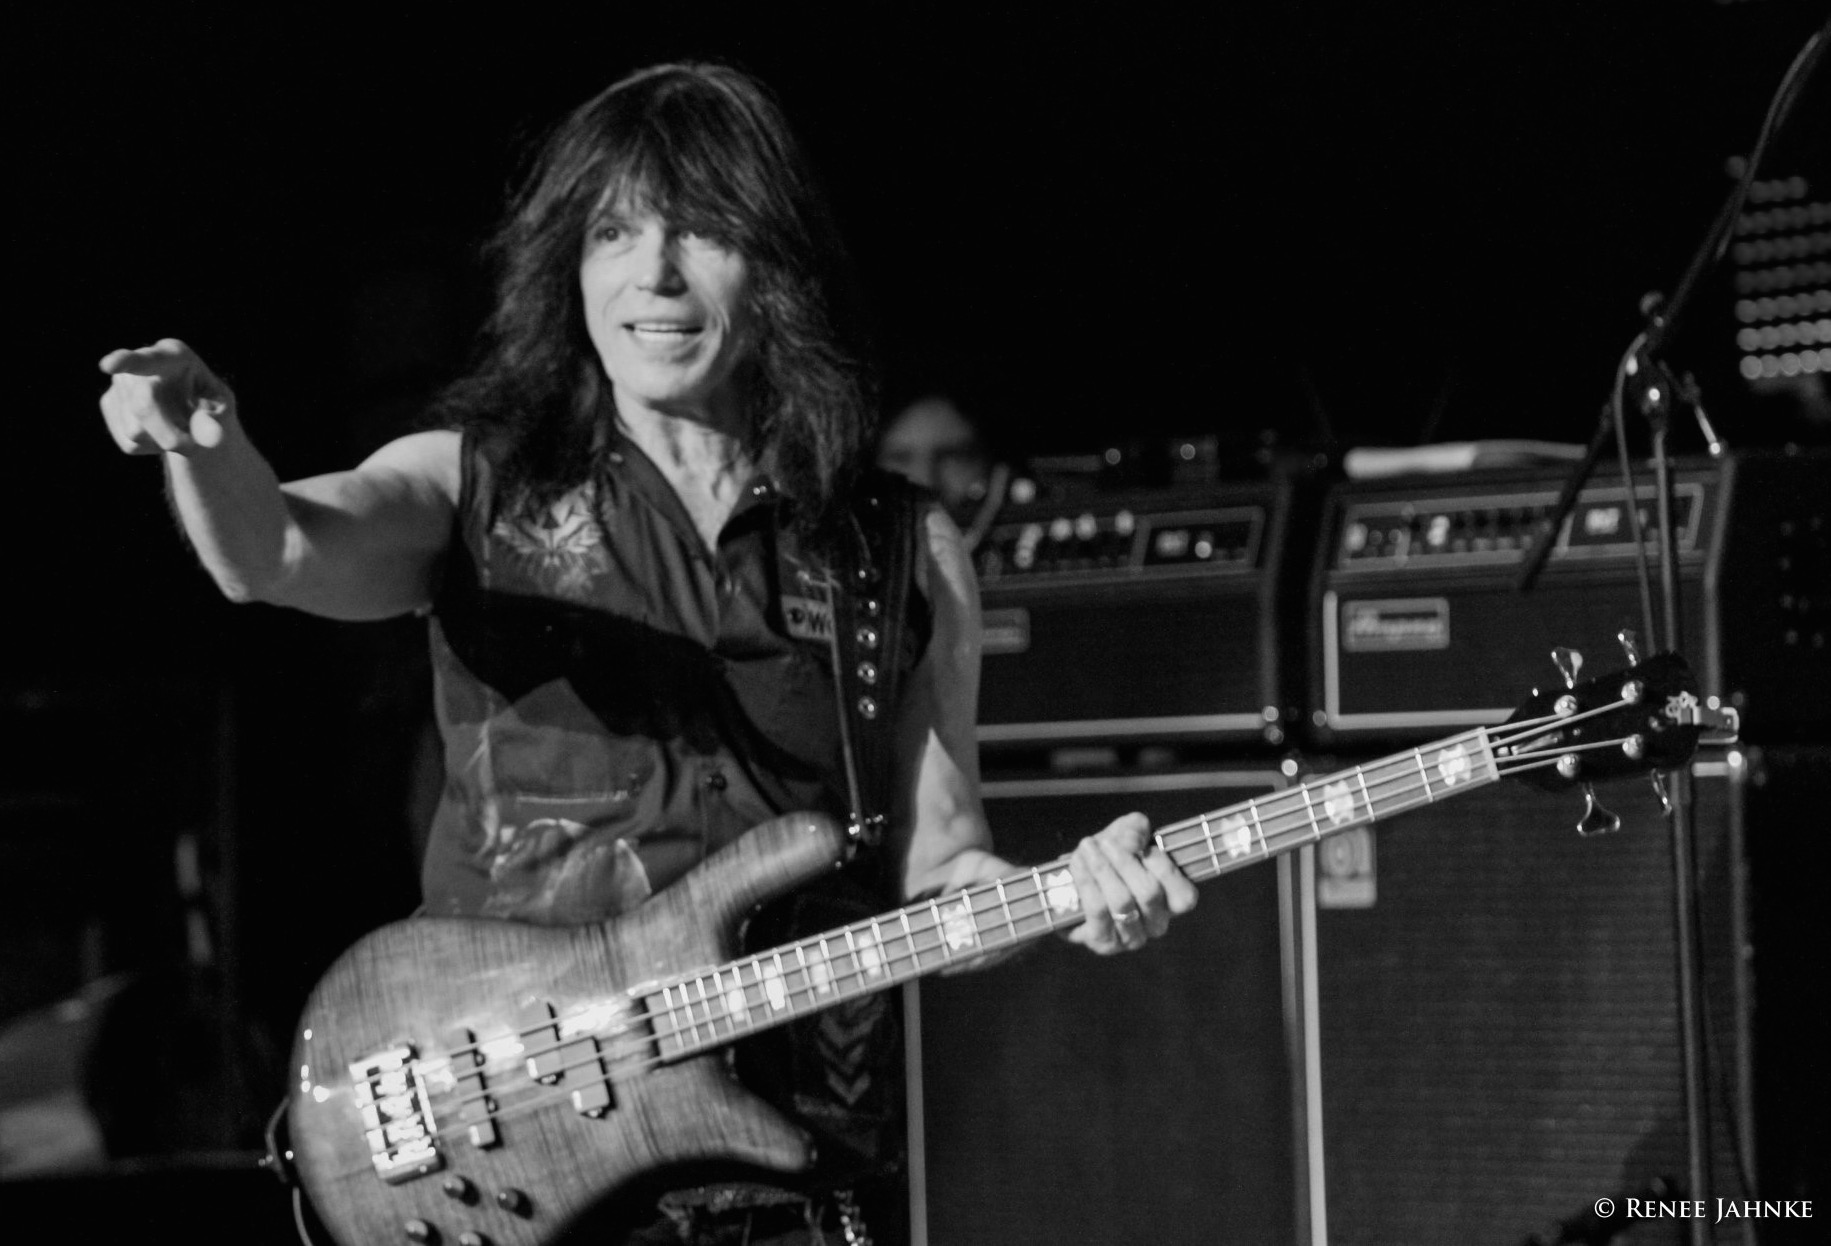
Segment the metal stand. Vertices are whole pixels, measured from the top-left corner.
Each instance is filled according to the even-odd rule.
[[[1723,256],[1764,154],[1820,58],[1831,31],[1830,21],[1808,39],[1781,80],[1738,182],[1722,206],[1669,301],[1655,292],[1641,301],[1646,327],[1624,354],[1617,368],[1612,397],[1587,451],[1540,532],[1516,586],[1522,593],[1531,589],[1600,454],[1612,427],[1620,457],[1630,530],[1639,558],[1643,631],[1667,652],[1682,652],[1683,639],[1671,473],[1667,445],[1671,410],[1680,398],[1692,409],[1713,457],[1723,451],[1688,375],[1681,386],[1660,359],[1699,281]],[[1688,1187],[1682,1196],[1712,1205],[1711,1155],[1705,1015],[1700,971],[1702,939],[1698,914],[1693,777],[1689,766],[1655,779],[1670,827],[1679,1006],[1688,1150]],[[1655,627],[1638,499],[1626,446],[1626,397],[1631,384],[1637,408],[1649,423],[1654,467],[1663,629]],[[1709,1246],[1712,1228],[1707,1216],[1689,1219],[1692,1246]]]

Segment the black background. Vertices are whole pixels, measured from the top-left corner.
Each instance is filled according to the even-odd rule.
[[[9,510],[6,792],[19,908],[54,947],[89,906],[106,933],[87,968],[132,968],[177,955],[175,902],[125,907],[106,897],[170,891],[164,844],[185,825],[205,826],[215,894],[256,1027],[281,1037],[302,992],[341,942],[414,904],[409,768],[425,708],[419,624],[337,625],[219,601],[172,531],[153,462],[116,453],[95,409],[108,349],[182,336],[236,385],[246,426],[286,477],[341,467],[410,426],[425,396],[461,369],[486,298],[475,256],[529,137],[630,68],[665,59],[716,57],[749,68],[776,88],[824,174],[876,308],[892,397],[952,388],[1011,456],[1096,447],[1109,438],[1200,434],[1321,449],[1489,436],[1585,441],[1646,290],[1672,287],[1730,186],[1724,161],[1749,149],[1771,91],[1826,8],[1821,0],[1493,5],[1428,3],[921,7],[706,5],[45,6],[9,20]],[[1713,284],[1677,349],[1704,376],[1724,435],[1741,445],[1823,435],[1788,411],[1753,401],[1726,375],[1727,299]],[[1822,88],[1808,97],[1773,169],[1791,173],[1828,151]],[[55,995],[83,971],[73,951],[7,995],[8,1012]]]

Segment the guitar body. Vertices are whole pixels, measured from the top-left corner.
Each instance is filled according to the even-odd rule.
[[[813,1162],[809,1138],[782,1114],[738,1085],[718,1052],[658,1065],[649,1059],[590,1061],[609,1076],[584,1079],[574,1066],[549,1085],[514,1079],[541,1048],[530,1038],[524,1051],[490,1052],[490,1039],[526,1033],[546,1009],[559,1018],[626,999],[631,987],[732,958],[741,922],[759,905],[806,883],[842,860],[846,835],[830,818],[800,813],[762,824],[634,911],[597,925],[556,929],[488,919],[413,919],[382,927],[346,951],[309,997],[295,1038],[288,1122],[297,1173],[324,1225],[345,1246],[417,1239],[458,1243],[467,1232],[498,1246],[543,1244],[647,1173],[728,1160],[786,1173],[804,1170]],[[412,1064],[436,1071],[407,1090],[439,1133],[436,1167],[379,1175],[365,1100],[387,1096],[386,1072],[365,1086],[350,1066],[404,1048]],[[478,1082],[496,1109],[481,1147],[462,1122],[463,1102],[481,1103]],[[569,1098],[567,1085],[601,1088],[610,1100],[598,1116],[584,1114]],[[436,1070],[474,1076],[469,1086]]]

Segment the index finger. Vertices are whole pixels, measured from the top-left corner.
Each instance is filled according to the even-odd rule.
[[[188,350],[180,343],[171,339],[166,339],[150,347],[135,349],[118,349],[110,352],[99,361],[99,370],[110,375],[122,374],[155,377],[166,377],[183,370],[191,361]]]

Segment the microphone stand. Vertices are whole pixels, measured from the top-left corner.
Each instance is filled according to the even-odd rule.
[[[1653,292],[1639,305],[1646,324],[1617,365],[1613,392],[1587,450],[1540,530],[1515,587],[1523,593],[1531,590],[1600,455],[1612,427],[1620,459],[1630,532],[1637,556],[1644,635],[1657,638],[1667,652],[1681,653],[1683,638],[1671,472],[1667,443],[1673,399],[1682,393],[1697,419],[1714,458],[1723,452],[1687,374],[1682,389],[1659,360],[1698,283],[1725,252],[1763,156],[1821,56],[1831,28],[1831,19],[1809,37],[1781,80],[1740,177],[1693,256],[1670,301]],[[1689,764],[1668,774],[1652,776],[1670,827],[1679,1012],[1687,1134],[1689,1198],[1711,1205],[1711,1154],[1706,1036],[1700,972],[1702,940],[1698,918],[1693,775]],[[1655,475],[1663,632],[1654,626],[1646,548],[1639,520],[1639,500],[1627,450],[1625,394],[1629,381],[1636,381],[1636,405],[1649,423]],[[1693,1217],[1688,1219],[1692,1246],[1708,1246],[1712,1236],[1708,1217]]]

